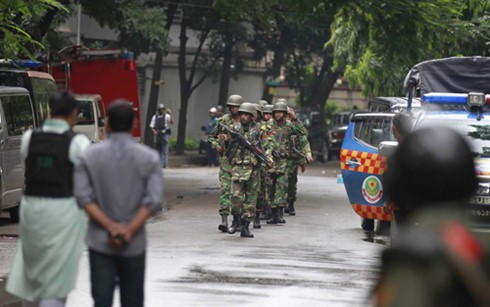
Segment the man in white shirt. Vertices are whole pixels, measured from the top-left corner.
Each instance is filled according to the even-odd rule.
[[[166,168],[168,164],[169,138],[171,134],[170,126],[173,122],[173,119],[171,115],[171,110],[165,108],[164,104],[159,104],[157,107],[157,114],[154,115],[151,121],[149,126],[152,130],[154,135],[156,138],[155,149],[160,153],[161,159],[162,168]]]

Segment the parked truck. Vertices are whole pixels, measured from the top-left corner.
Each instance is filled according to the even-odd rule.
[[[123,99],[127,100],[131,103],[136,114],[136,121],[132,136],[140,140],[141,138],[140,115],[140,104],[138,86],[138,78],[133,53],[125,50],[115,49],[86,49],[79,46],[75,46],[61,51],[57,53],[57,58],[46,65],[46,70],[53,75],[56,82],[59,88],[67,89],[78,95],[100,95],[106,109],[110,103],[116,99]]]

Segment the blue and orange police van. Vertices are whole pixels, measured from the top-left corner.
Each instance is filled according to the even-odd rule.
[[[452,57],[421,62],[412,68],[405,79],[404,85],[408,95],[406,112],[411,112],[413,99],[421,99],[421,110],[414,117],[413,130],[431,125],[452,127],[466,137],[472,148],[474,155],[479,187],[475,194],[465,208],[467,214],[471,216],[476,229],[488,229],[490,225],[490,88],[490,57]],[[391,221],[393,217],[392,213],[384,209],[383,205],[387,199],[382,176],[386,168],[386,158],[379,153],[382,146],[392,146],[397,143],[391,131],[394,113],[368,113],[356,114],[351,120],[342,146],[340,167],[350,204],[355,212],[364,219],[372,220]]]

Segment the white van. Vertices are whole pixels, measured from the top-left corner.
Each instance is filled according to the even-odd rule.
[[[105,116],[105,111],[101,96],[96,94],[76,94],[75,97],[78,102],[79,100],[79,106],[78,123],[73,128],[74,131],[85,135],[94,143],[100,142],[104,140],[106,135],[104,126]]]
[[[12,221],[17,222],[19,218],[19,205],[24,184],[24,172],[20,155],[20,147],[22,136],[26,131],[35,127],[35,120],[33,104],[28,90],[20,87],[12,87],[0,86],[0,197],[0,210],[8,210]]]

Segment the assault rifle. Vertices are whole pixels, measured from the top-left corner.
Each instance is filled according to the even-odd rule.
[[[220,123],[219,124],[220,128],[231,135],[237,139],[248,149],[263,163],[267,165],[270,169],[272,166],[267,157],[262,151],[253,145],[250,141],[246,140],[244,136],[240,133],[236,131],[234,131],[227,126]]]
[[[306,155],[295,147],[292,147],[293,152],[294,152],[308,161],[308,159]]]

